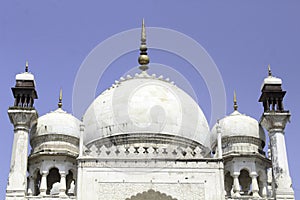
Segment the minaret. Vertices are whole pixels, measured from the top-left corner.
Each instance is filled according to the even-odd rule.
[[[261,91],[262,93],[258,102],[262,102],[264,107],[264,112],[261,118],[260,124],[268,131],[270,140],[270,144],[272,165],[273,177],[273,181],[275,181],[275,188],[273,188],[275,197],[276,200],[290,199],[294,199],[294,192],[292,186],[291,178],[289,174],[289,170],[286,150],[285,137],[284,138],[285,133],[284,130],[286,125],[289,120],[291,115],[289,111],[284,109],[283,104],[283,99],[285,95],[286,91],[282,91],[282,80],[278,78],[272,76],[270,65],[268,67],[268,77],[264,79],[263,86],[262,84]]]
[[[15,99],[14,106],[8,108],[8,113],[10,120],[14,127],[14,137],[10,169],[7,186],[6,195],[6,200],[10,200],[23,199],[26,194],[27,184],[27,171],[28,151],[28,147],[29,131],[36,122],[37,118],[37,112],[33,106],[34,102],[34,99],[37,99],[37,93],[35,87],[34,76],[28,72],[28,64],[26,61],[25,72],[16,75],[16,85],[12,89],[13,94]]]

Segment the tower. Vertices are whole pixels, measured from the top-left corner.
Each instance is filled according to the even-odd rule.
[[[76,159],[79,151],[79,140],[80,120],[63,110],[62,97],[62,89],[59,96],[58,108],[57,109],[38,118],[36,127],[31,130],[30,137],[30,142],[32,149],[28,159],[28,189],[27,196],[35,198],[38,196],[42,198],[48,198],[53,197],[66,199],[72,196],[76,195],[75,186],[77,179]]]
[[[290,179],[287,157],[284,133],[285,126],[289,120],[291,115],[289,111],[284,109],[283,104],[283,99],[285,95],[286,91],[282,91],[282,80],[278,78],[272,76],[271,70],[269,65],[269,73],[267,78],[265,78],[261,88],[262,93],[258,101],[263,103],[264,111],[261,118],[260,123],[268,132],[270,143],[272,166],[273,180],[275,183],[275,188],[273,188],[275,197],[277,200],[286,199],[294,199],[294,192],[292,186],[291,177]]]
[[[15,99],[14,105],[8,109],[8,113],[10,120],[14,127],[14,135],[13,148],[12,152],[10,169],[7,186],[6,197],[7,200],[12,199],[22,199],[26,196],[27,182],[27,165],[28,147],[29,131],[36,122],[37,118],[37,112],[33,106],[34,102],[34,99],[37,99],[37,93],[35,89],[35,85],[34,76],[28,72],[28,63],[26,62],[25,72],[20,74],[16,74],[16,85],[12,89],[13,94]]]
[[[235,91],[234,93],[234,111],[229,115],[224,118],[219,120],[212,130],[212,148],[213,150],[218,148],[218,154],[221,155],[224,161],[224,185],[226,194],[225,194],[228,199],[235,198],[264,199],[268,198],[267,183],[267,173],[266,169],[272,165],[265,155],[263,149],[265,145],[265,134],[263,128],[261,127],[256,119],[240,113],[238,109],[237,101]],[[221,143],[222,145],[216,144]]]

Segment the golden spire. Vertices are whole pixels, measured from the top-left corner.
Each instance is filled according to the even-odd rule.
[[[140,55],[138,59],[139,65],[140,63],[139,69],[143,71],[146,71],[149,67],[148,68],[147,63],[148,65],[150,60],[147,54],[146,38],[146,34],[145,27],[144,18],[142,22],[141,38]]]
[[[59,97],[58,108],[62,108],[62,89],[60,89]]]
[[[237,101],[235,89],[234,91],[234,99],[233,97],[234,106],[233,107],[235,111],[238,109]]]
[[[25,72],[28,72],[28,61],[26,61],[25,66]]]
[[[268,64],[268,76],[272,76],[272,74],[270,64]]]

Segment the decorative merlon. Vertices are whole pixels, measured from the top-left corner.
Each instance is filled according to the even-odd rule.
[[[199,158],[200,159],[204,157],[204,151],[198,146],[194,149],[188,147],[186,148],[173,146],[171,145],[165,147],[139,146],[115,146],[107,147],[103,145],[102,147],[98,148],[94,144],[88,149],[85,145],[83,148],[84,152],[83,153],[83,157],[102,158],[120,159],[127,158],[134,158],[132,159],[141,158],[164,158],[173,159],[171,158],[180,159],[195,159]]]

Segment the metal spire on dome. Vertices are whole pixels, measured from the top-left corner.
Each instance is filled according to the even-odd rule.
[[[147,54],[146,37],[146,33],[144,19],[142,20],[141,37],[140,54],[139,58],[138,59],[139,65],[140,63],[139,69],[143,71],[146,71],[149,67],[148,68],[147,63],[148,65],[150,60]]]
[[[234,99],[233,97],[234,106],[233,107],[235,111],[238,109],[237,101],[235,89],[234,91]]]
[[[268,76],[272,76],[272,74],[270,64],[268,64]]]
[[[59,97],[58,108],[62,108],[62,89],[60,89]]]
[[[25,66],[25,72],[28,72],[28,61],[26,61]]]

